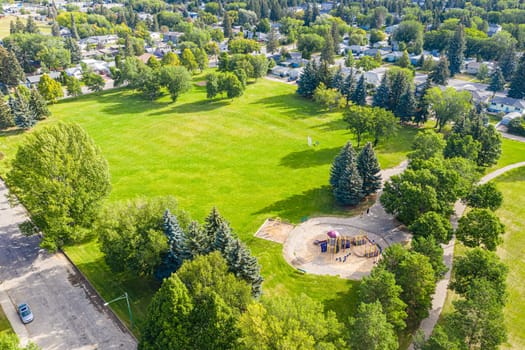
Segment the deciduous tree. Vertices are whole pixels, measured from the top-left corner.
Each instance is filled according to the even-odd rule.
[[[388,322],[381,305],[380,301],[376,301],[371,303],[361,303],[358,307],[356,315],[350,319],[350,343],[352,349],[361,350],[379,349],[388,350],[394,350],[398,348],[398,342],[392,325]]]
[[[458,239],[465,245],[469,247],[476,247],[481,246],[491,251],[495,251],[497,247],[502,241],[501,235],[504,233],[504,226],[493,212],[488,209],[481,209],[475,208],[467,213],[466,215],[460,218],[456,232]]]
[[[498,209],[501,205],[503,201],[503,196],[501,192],[493,182],[489,182],[474,187],[470,192],[466,198],[466,202],[469,207],[476,208],[486,208],[490,209],[494,211]]]

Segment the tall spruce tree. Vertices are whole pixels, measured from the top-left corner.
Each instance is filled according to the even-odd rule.
[[[360,152],[357,158],[357,168],[362,179],[362,192],[364,196],[367,196],[374,193],[381,188],[381,176],[380,172],[381,170],[376,156],[371,143],[369,141],[365,146]]]
[[[60,28],[58,24],[58,22],[54,21],[52,25],[51,30],[52,36],[56,37],[60,37]]]
[[[3,94],[0,91],[0,130],[2,130],[11,127],[15,125],[13,115],[11,109],[5,99]]]
[[[491,76],[491,81],[488,87],[487,86],[487,90],[494,92],[494,94],[499,91],[503,91],[505,82],[501,69],[499,67],[494,70],[494,71]]]
[[[364,75],[362,75],[358,82],[353,94],[352,99],[352,100],[355,104],[363,106],[366,105],[366,99],[367,95],[366,88],[366,81],[364,77]]]
[[[448,59],[444,56],[442,56],[439,61],[439,62],[430,74],[429,77],[433,83],[440,85],[446,85],[449,77],[450,77],[449,64]]]
[[[312,97],[315,90],[318,86],[320,82],[318,67],[314,60],[310,60],[306,65],[298,81],[298,86],[297,93],[305,97]]]
[[[230,271],[239,278],[243,279],[251,285],[252,295],[257,298],[262,294],[262,285],[263,279],[260,273],[260,266],[256,258],[251,253],[249,249],[238,239],[231,239],[228,243],[223,254],[228,264]]]
[[[517,61],[517,57],[515,45],[510,45],[506,51],[502,53],[498,61],[498,65],[502,72],[503,76],[506,81],[510,81],[512,78],[516,69],[518,60]]]
[[[29,110],[32,114],[37,120],[42,120],[51,115],[51,113],[48,108],[47,104],[45,100],[36,88],[32,88],[29,100]]]
[[[343,97],[345,97],[346,102],[346,106],[349,106],[348,105],[351,100],[355,86],[355,82],[353,69],[352,68],[350,72],[344,80],[343,84],[340,90],[341,93]]]
[[[465,39],[464,27],[461,23],[457,28],[451,41],[450,42],[449,47],[447,53],[449,64],[450,76],[454,76],[456,74],[460,72],[460,69],[463,62],[466,42]]]
[[[330,33],[327,33],[327,34],[324,39],[325,39],[324,44],[321,51],[321,60],[322,60],[328,63],[333,64],[334,62],[334,57],[335,53],[334,42],[332,37]]]
[[[400,97],[399,102],[394,110],[396,116],[400,118],[401,121],[406,122],[411,122],[416,112],[417,104],[414,93],[408,88]]]
[[[232,22],[227,10],[224,12],[223,23],[223,27],[224,37],[227,38],[231,38],[233,35],[232,26]]]
[[[75,18],[72,12],[70,17],[71,25],[71,29],[70,27],[71,35],[75,40],[80,40],[80,39],[76,26]]]
[[[25,28],[25,32],[28,33],[35,34],[39,34],[40,32],[32,16],[30,16],[32,15],[28,16]]]
[[[426,93],[432,86],[431,80],[428,76],[421,90],[419,100],[417,104],[416,112],[414,116],[414,120],[418,125],[427,121],[430,114],[429,106],[428,102],[424,97]]]
[[[511,81],[510,86],[508,93],[508,97],[519,99],[525,98],[525,56],[522,56],[515,72]]]
[[[329,182],[332,187],[333,188],[337,187],[340,179],[346,167],[351,160],[356,158],[356,153],[352,146],[351,142],[348,141],[333,161],[330,173],[330,178]]]
[[[7,51],[7,50],[0,46],[0,83],[4,84],[8,87],[14,87],[18,86],[24,77],[24,73],[15,54],[11,51]]]
[[[357,168],[356,159],[352,158],[346,166],[343,171],[337,185],[333,190],[334,196],[337,202],[342,205],[347,206],[351,206],[356,205],[360,202],[363,197],[362,186],[363,188],[363,181],[361,177]]]
[[[34,115],[30,110],[27,102],[24,96],[20,94],[19,90],[16,90],[14,102],[13,106],[14,106],[13,112],[15,119],[15,124],[20,128],[28,130],[36,124],[36,119]]]
[[[184,261],[191,258],[191,253],[189,250],[185,234],[180,226],[176,217],[167,208],[163,216],[163,224],[162,229],[168,240],[168,251],[163,258],[160,266],[155,270],[155,277],[160,280],[169,277],[172,273],[177,271],[182,265]]]
[[[380,84],[376,91],[376,92],[373,98],[373,106],[375,107],[388,108],[389,104],[390,96],[390,89],[387,74],[385,74],[382,79]]]
[[[76,40],[70,37],[67,37],[65,41],[65,48],[69,50],[70,51],[71,63],[76,64],[80,63],[80,61],[82,57],[80,48]]]
[[[192,221],[189,226],[187,230],[187,243],[188,251],[191,253],[192,259],[199,255],[204,255],[210,252],[209,246],[207,245],[208,243],[207,235],[204,229],[200,227],[196,221]]]
[[[229,242],[233,239],[230,227],[228,223],[220,214],[217,208],[213,207],[211,211],[205,220],[205,229],[208,239],[213,250],[219,250],[223,255]]]

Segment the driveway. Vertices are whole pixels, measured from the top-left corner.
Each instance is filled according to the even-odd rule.
[[[103,302],[83,279],[62,253],[49,254],[39,248],[39,236],[24,237],[18,229],[18,224],[26,220],[27,216],[23,206],[10,207],[6,197],[8,191],[4,183],[0,180],[0,303],[14,329],[24,345],[29,340],[46,350],[86,350],[137,349],[136,341],[118,322],[110,311],[102,305]],[[31,306],[35,318],[33,322],[25,326],[21,322],[16,313],[15,304],[26,301]]]

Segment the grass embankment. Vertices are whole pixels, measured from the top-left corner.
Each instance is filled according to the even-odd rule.
[[[5,314],[1,306],[0,307],[0,334],[2,334],[8,332],[12,332],[12,329],[10,323]]]
[[[10,22],[12,21],[16,21],[16,16],[9,15],[4,17],[0,18],[0,39],[10,35]],[[42,34],[47,34],[51,33],[51,26],[46,23],[38,21],[36,23]],[[22,21],[25,25],[26,23],[27,19],[22,17]]]
[[[342,215],[349,213],[334,205],[327,183],[331,161],[346,141],[356,139],[346,129],[340,113],[325,113],[316,105],[296,95],[294,86],[263,79],[248,87],[241,99],[207,102],[204,88],[195,86],[192,92],[184,95],[174,104],[165,96],[151,103],[125,90],[115,90],[63,101],[52,107],[53,116],[47,121],[39,124],[37,129],[59,120],[78,123],[85,128],[98,145],[109,162],[113,187],[110,202],[142,196],[174,195],[194,219],[202,220],[212,207],[216,205],[238,234],[251,248],[260,261],[265,279],[264,290],[270,296],[305,293],[322,302],[345,320],[355,307],[355,282],[332,277],[301,275],[283,260],[281,245],[255,238],[253,234],[266,218],[276,216],[297,223],[303,217],[317,215]],[[129,279],[124,276],[114,276],[103,262],[103,258],[95,242],[66,248],[68,254],[106,299],[115,298],[125,290],[130,293],[137,318],[141,317],[153,290],[145,280]],[[378,157],[383,168],[393,167],[404,160],[417,130],[407,128],[399,130],[398,136],[377,146]],[[0,135],[0,150],[8,159],[12,158],[23,135]],[[115,307],[124,320],[127,316],[125,303]],[[315,147],[307,147],[307,136],[320,143]]]

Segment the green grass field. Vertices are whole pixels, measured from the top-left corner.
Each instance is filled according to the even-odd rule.
[[[115,90],[64,101],[52,107],[53,117],[38,125],[37,129],[60,120],[78,123],[88,131],[109,161],[113,187],[110,201],[127,199],[142,196],[174,195],[194,219],[202,220],[215,204],[242,239],[247,242],[260,261],[265,279],[264,290],[267,295],[296,294],[303,292],[322,302],[346,321],[355,306],[355,282],[332,277],[302,275],[283,261],[281,245],[254,238],[253,234],[266,218],[277,216],[292,222],[299,222],[302,217],[317,215],[343,215],[349,212],[334,205],[327,183],[331,161],[346,141],[355,139],[346,129],[340,113],[325,114],[315,104],[296,95],[294,86],[263,80],[247,87],[244,97],[234,100],[206,101],[204,87],[194,87],[192,93],[185,94],[173,105],[167,96],[153,102],[146,101],[125,90]],[[125,290],[132,296],[134,312],[140,318],[156,285],[150,287],[147,280],[131,279],[127,276],[114,276],[105,265],[95,242],[66,248],[67,253],[90,279],[105,299],[115,298]],[[377,149],[380,162],[383,168],[396,166],[405,158],[417,129],[400,129],[396,138],[380,144]],[[7,161],[12,158],[23,134],[0,134],[0,152],[4,153]],[[127,317],[125,305],[112,304],[124,321]],[[320,143],[317,147],[307,147],[307,136]],[[5,174],[5,163],[0,171]]]
[[[5,37],[9,35],[10,33],[10,22],[16,20],[16,16],[6,16],[2,18],[0,18],[0,39]],[[45,23],[41,22],[37,22],[37,26],[40,30],[42,34],[47,34],[51,33],[51,26]],[[21,21],[25,24],[26,23],[26,19],[24,17]]]
[[[0,334],[4,333],[5,332],[11,332],[12,330],[10,323],[5,314],[1,306],[0,307]]]
[[[505,311],[505,320],[508,332],[508,344],[502,347],[506,349],[525,349],[525,291],[523,287],[525,284],[525,259],[523,249],[525,245],[525,223],[523,219],[525,216],[525,199],[522,192],[525,188],[525,168],[520,168],[503,175],[495,180],[499,189],[504,193],[504,201],[502,207],[496,212],[506,227],[506,232],[503,243],[498,250],[498,254],[509,267],[509,273],[507,281],[508,295],[508,299]]]

